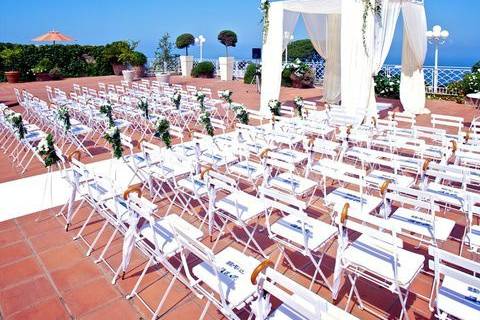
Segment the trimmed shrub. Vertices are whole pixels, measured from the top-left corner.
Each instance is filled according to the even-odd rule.
[[[214,76],[215,66],[210,62],[206,61],[198,63],[198,64],[192,69],[191,76],[195,78],[200,78],[198,77],[207,78],[213,78]]]
[[[219,42],[225,46],[226,50],[226,55],[228,58],[228,47],[236,47],[238,40],[236,33],[232,31],[228,30],[224,30],[219,33],[218,37]]]
[[[473,65],[472,68],[472,73],[474,73],[480,70],[480,61],[479,61]]]
[[[255,77],[256,71],[259,66],[258,64],[251,63],[247,65],[246,70],[244,76],[244,82],[245,84],[256,83]]]
[[[126,41],[116,41],[106,45],[104,49],[104,55],[108,62],[112,64],[120,64],[120,57],[124,52],[128,52],[130,50],[130,46],[128,42]]]
[[[185,49],[186,51],[186,56],[188,56],[188,48],[195,43],[195,39],[193,35],[192,34],[184,33],[186,34],[182,34],[176,38],[176,47],[179,49]]]
[[[104,53],[105,46],[75,45],[44,45],[40,46],[30,45],[23,45],[8,43],[0,43],[0,51],[6,48],[14,48],[16,47],[21,49],[21,54],[16,64],[18,71],[20,71],[20,79],[23,81],[31,81],[35,79],[34,74],[31,69],[38,65],[42,59],[48,59],[52,65],[47,67],[59,67],[64,77],[100,76],[113,74],[112,68]],[[7,68],[0,59],[0,81],[4,81],[4,72]]]

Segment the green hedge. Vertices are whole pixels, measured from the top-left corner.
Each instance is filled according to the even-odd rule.
[[[192,69],[191,76],[195,78],[201,77],[212,78],[214,77],[215,66],[210,62],[205,61],[199,63]]]
[[[103,55],[104,46],[76,45],[44,45],[40,46],[30,45],[23,45],[8,43],[0,43],[0,51],[6,48],[20,47],[22,51],[22,55],[18,63],[18,71],[20,71],[22,81],[30,81],[35,79],[34,75],[31,71],[42,59],[46,58],[51,61],[53,65],[59,67],[64,77],[98,76],[105,75],[109,75],[113,74],[112,67]],[[0,60],[0,81],[4,81],[4,71],[7,71]]]
[[[245,84],[256,83],[255,76],[257,68],[259,65],[253,63],[249,63],[251,64],[248,64],[244,75],[244,82]]]

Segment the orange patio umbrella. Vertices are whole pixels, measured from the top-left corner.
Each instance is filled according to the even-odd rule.
[[[68,36],[63,34],[58,31],[53,30],[33,39],[32,41],[39,42],[52,42],[55,46],[55,42],[67,42],[74,41],[74,39]]]

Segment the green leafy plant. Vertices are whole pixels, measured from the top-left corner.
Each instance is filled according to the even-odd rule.
[[[217,38],[221,44],[225,46],[226,52],[226,57],[228,57],[228,48],[231,47],[236,47],[238,40],[236,33],[232,31],[228,30],[224,30],[219,33]]]
[[[104,56],[108,61],[109,63],[113,64],[117,64],[121,63],[120,58],[120,56],[124,53],[128,51],[130,51],[130,44],[126,41],[116,41],[106,45],[103,52]]]
[[[213,138],[214,134],[214,129],[211,123],[210,114],[210,113],[206,111],[207,112],[202,112],[200,115],[199,121],[204,127],[208,135],[212,136]]]
[[[65,132],[69,131],[71,127],[70,115],[67,107],[63,106],[61,107],[59,107],[57,111],[57,116],[59,120],[60,122],[61,120]]]
[[[215,67],[212,62],[205,61],[201,62],[194,66],[193,70],[192,68],[191,76],[195,78],[200,78],[198,77],[207,78],[212,78],[214,77]]]
[[[176,109],[179,110],[180,108],[181,99],[181,95],[179,90],[175,90],[174,93],[171,98],[172,103],[174,104]]]
[[[233,104],[231,107],[234,113],[237,120],[238,121],[243,124],[248,125],[249,121],[249,118],[248,113],[245,106],[241,104]]]
[[[260,9],[261,13],[262,11],[262,16],[261,23],[263,23],[263,43],[265,43],[266,42],[269,28],[269,15],[270,5],[271,5],[269,0],[261,0]]]
[[[289,61],[293,61],[299,59],[303,61],[316,59],[320,58],[313,45],[310,39],[301,39],[292,42],[288,44],[288,55]]]
[[[147,100],[145,99],[140,99],[138,103],[137,102],[137,107],[141,110],[144,116],[148,121],[149,117],[149,105]]]
[[[23,119],[21,114],[19,113],[10,113],[6,118],[6,119],[12,126],[16,135],[20,140],[24,139],[24,138],[27,133],[27,131],[23,123]]]
[[[314,82],[315,78],[314,72],[307,64],[297,59],[291,63],[287,63],[284,67],[282,73],[282,85],[289,87],[292,86],[300,88],[310,88],[314,86]]]
[[[161,38],[158,44],[158,46],[155,52],[155,60],[153,66],[156,71],[161,71],[165,73],[169,70],[169,68],[174,62],[175,58],[172,54],[173,45],[170,41],[170,37],[169,33],[165,33]]]
[[[113,156],[117,159],[121,158],[123,154],[123,148],[121,143],[121,139],[120,130],[115,126],[111,126],[111,127],[107,129],[104,135],[104,139],[109,143],[111,143]]]
[[[193,45],[194,45],[195,41],[195,37],[191,34],[188,33],[182,34],[176,38],[176,47],[179,49],[185,49],[186,53],[186,56],[188,56],[188,48]]]
[[[256,82],[255,74],[256,75],[257,74],[261,76],[261,66],[262,65],[258,64],[251,63],[247,65],[246,70],[244,76],[244,83],[247,84],[251,84],[251,83],[255,84]]]
[[[52,69],[52,64],[49,58],[44,57],[37,63],[35,67],[30,70],[35,74],[43,73],[47,72]]]
[[[273,116],[281,116],[280,110],[281,106],[281,102],[280,101],[276,99],[273,99],[269,101],[268,104],[270,111]]]
[[[63,75],[61,69],[58,67],[54,67],[49,71],[49,75],[52,79],[53,80],[59,80],[63,78]]]
[[[472,72],[473,73],[474,73],[480,70],[480,61],[479,61],[473,65],[471,70]]]
[[[200,91],[197,91],[195,94],[195,96],[197,100],[198,103],[199,101],[200,108],[203,113],[205,111],[205,107],[204,103],[205,97],[206,97],[204,93]]]
[[[107,117],[108,121],[109,127],[114,127],[115,125],[115,124],[112,113],[112,106],[110,105],[104,105],[100,107],[100,113],[105,115]]]
[[[156,126],[155,136],[162,139],[163,142],[168,149],[170,149],[172,145],[170,132],[169,131],[170,126],[169,121],[165,118],[160,118],[156,121],[155,128]]]
[[[296,112],[299,117],[303,119],[303,113],[304,101],[302,97],[298,96],[294,98],[294,107]]]
[[[22,50],[21,47],[17,46],[15,47],[3,49],[0,53],[0,58],[2,65],[4,65],[8,70],[6,71],[15,71],[18,66],[19,60],[22,54]]]
[[[376,75],[374,79],[375,85],[375,92],[377,96],[382,97],[389,98],[398,99],[400,94],[400,76],[391,76],[386,74],[382,71],[380,71],[377,76]]]
[[[43,160],[45,167],[49,167],[57,163],[60,159],[56,153],[54,145],[54,140],[53,136],[50,132],[48,135],[41,140],[37,146],[37,148],[38,152],[43,159]]]
[[[221,92],[221,96],[224,101],[230,105],[231,105],[233,101],[232,98],[233,92],[230,90],[224,90]]]

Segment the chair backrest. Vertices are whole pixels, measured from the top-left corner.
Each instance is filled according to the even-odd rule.
[[[252,273],[251,280],[253,284],[257,284],[257,291],[260,299],[267,294],[276,298],[293,313],[291,316],[300,319],[330,319],[330,315],[333,310],[332,319],[341,315],[343,319],[355,319],[346,312],[342,311],[319,296],[288,277],[272,268],[273,263],[266,260]],[[269,309],[262,309],[259,320],[267,319]],[[267,304],[259,303],[260,309]]]
[[[416,122],[415,115],[410,115],[405,113],[401,113],[389,111],[388,114],[389,120],[395,121],[398,123],[403,123],[408,125],[406,126],[412,127],[414,126]]]
[[[459,134],[462,130],[464,126],[464,118],[460,117],[436,114],[432,114],[431,117],[431,122],[433,127],[435,128],[439,126],[447,127],[456,129],[456,133]]]

